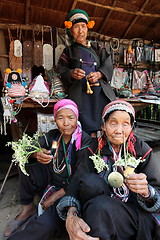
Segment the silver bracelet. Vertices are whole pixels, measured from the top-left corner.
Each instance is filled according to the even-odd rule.
[[[150,185],[148,185],[149,191],[149,195],[147,196],[140,195],[144,198],[143,199],[148,201],[149,200],[155,199],[154,198],[155,195],[156,191],[155,193],[155,188]]]
[[[67,213],[67,217],[70,213],[72,216],[78,216],[79,215],[77,210],[71,211],[70,209]]]

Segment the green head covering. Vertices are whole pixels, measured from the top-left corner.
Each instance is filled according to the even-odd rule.
[[[83,11],[85,10],[79,9],[72,9],[74,10],[70,11],[67,17],[67,21],[71,21],[73,25],[74,24],[80,22],[85,22],[87,24],[89,20],[89,18],[87,12]]]

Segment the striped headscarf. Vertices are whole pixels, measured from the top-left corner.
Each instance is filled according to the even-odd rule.
[[[116,100],[111,102],[105,106],[102,114],[102,120],[104,121],[105,116],[110,113],[116,111],[120,110],[125,111],[130,114],[131,114],[131,115],[133,118],[135,122],[135,111],[133,107],[130,103],[123,100]]]
[[[131,125],[132,123],[132,118],[134,123],[135,121],[135,111],[133,107],[130,103],[123,100],[116,100],[111,102],[105,106],[102,115],[102,119],[103,123],[105,122],[105,118],[108,114],[108,117],[112,112],[117,111],[124,111],[128,113],[131,117]],[[128,148],[129,152],[133,154],[133,156],[136,156],[136,151],[135,153],[134,145],[136,140],[134,135],[132,131],[131,131],[128,138],[127,143],[128,141]],[[102,142],[101,145],[102,145],[101,148],[105,145],[105,140],[100,138],[101,142]]]

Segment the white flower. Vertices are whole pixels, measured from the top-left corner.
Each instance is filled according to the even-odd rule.
[[[19,165],[20,168],[23,173],[28,176],[29,175],[26,171],[25,166],[26,163],[28,163],[28,159],[31,154],[35,152],[40,151],[42,152],[41,147],[38,141],[38,135],[37,133],[32,136],[34,137],[31,137],[26,134],[23,135],[22,138],[15,142],[14,141],[10,142],[7,143],[7,147],[8,146],[12,145],[11,146],[14,152],[13,156],[12,157],[12,162]]]
[[[137,159],[129,153],[127,153],[125,158],[124,159],[120,157],[119,158],[114,164],[114,165],[119,166],[124,166],[122,167],[126,168],[126,166],[130,166],[135,168],[140,164],[138,163],[143,162],[146,160],[141,158],[143,157],[141,157]]]
[[[105,161],[98,155],[94,154],[88,158],[92,159],[95,166],[94,166],[97,170],[98,173],[102,172],[104,170],[108,169],[108,166],[106,162],[105,164]]]

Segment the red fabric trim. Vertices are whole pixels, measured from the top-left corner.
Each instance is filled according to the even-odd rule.
[[[88,147],[88,149],[93,155],[94,153],[91,148]]]
[[[152,148],[150,148],[145,154],[142,158],[142,159],[146,159],[145,158],[152,150]]]
[[[69,64],[69,63],[65,58],[61,57],[60,58]]]

